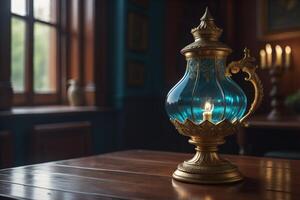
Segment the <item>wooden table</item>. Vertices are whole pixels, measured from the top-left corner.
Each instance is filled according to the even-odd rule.
[[[226,185],[200,185],[183,183],[172,180],[171,176],[178,163],[192,156],[188,154],[134,150],[105,154],[96,156],[42,164],[6,169],[0,171],[0,194],[8,198],[43,199],[137,199],[165,199],[172,200],[176,199],[225,200],[251,200],[265,199],[274,200],[293,200],[300,199],[300,161],[290,160],[281,160],[242,156],[223,156],[239,166],[242,173],[247,177],[245,181],[238,183]]]

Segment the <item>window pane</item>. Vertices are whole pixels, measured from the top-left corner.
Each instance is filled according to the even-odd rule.
[[[43,21],[55,23],[56,21],[56,0],[34,0],[34,16],[36,19],[43,20]]]
[[[26,15],[26,0],[11,0],[11,12],[17,14],[22,15],[22,16]]]
[[[39,23],[35,23],[34,28],[34,91],[38,93],[48,93],[55,92],[56,88],[56,67],[57,63],[56,44],[56,29],[50,26]]]
[[[13,17],[12,20],[12,29],[11,27],[12,34],[11,49],[12,59],[11,63],[12,67],[12,80],[13,88],[15,92],[23,92],[25,88],[24,86],[25,80],[25,75],[24,71],[25,67],[25,38],[26,26],[24,21]]]

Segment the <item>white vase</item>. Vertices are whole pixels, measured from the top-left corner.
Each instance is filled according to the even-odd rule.
[[[70,79],[72,80],[69,80],[68,94],[68,100],[70,105],[73,106],[82,106],[84,103],[84,93],[82,88],[77,80],[76,80]]]

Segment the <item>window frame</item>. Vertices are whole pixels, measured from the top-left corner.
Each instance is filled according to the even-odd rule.
[[[65,41],[63,34],[64,34],[62,24],[63,20],[62,11],[65,8],[64,3],[66,1],[56,0],[56,22],[54,23],[41,20],[34,17],[34,0],[26,0],[26,14],[25,16],[14,13],[10,10],[10,20],[14,19],[20,19],[24,21],[26,25],[25,32],[25,64],[24,69],[25,73],[24,76],[25,80],[24,85],[24,92],[14,92],[13,99],[13,105],[17,106],[21,106],[46,105],[53,105],[62,103],[62,92],[63,80],[64,80],[62,76],[66,66],[62,63],[63,59],[63,48],[67,46],[63,44]],[[56,89],[54,93],[34,93],[34,25],[37,23],[45,25],[49,27],[55,28],[56,34],[56,68],[55,77]]]

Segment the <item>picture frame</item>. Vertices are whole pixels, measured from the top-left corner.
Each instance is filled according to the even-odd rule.
[[[284,0],[257,0],[258,8],[258,16],[257,20],[258,28],[258,38],[262,40],[278,40],[295,37],[300,37],[300,0],[282,1]]]
[[[148,48],[148,39],[149,41],[148,34],[148,18],[144,15],[139,13],[133,12],[129,12],[128,15],[128,22],[127,41],[127,45],[129,50],[136,51],[146,51]]]
[[[135,61],[131,60],[132,61],[128,61],[127,66],[127,85],[130,87],[141,87],[144,85],[145,81],[145,64],[139,61]]]

